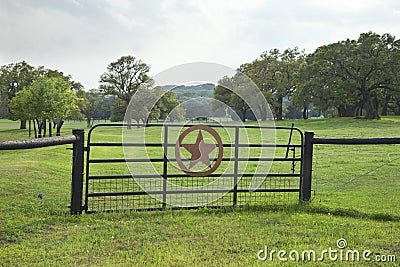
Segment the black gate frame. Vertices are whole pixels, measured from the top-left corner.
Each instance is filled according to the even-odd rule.
[[[303,132],[296,127],[274,126],[236,125],[228,125],[208,124],[206,126],[222,128],[231,128],[235,129],[235,143],[231,144],[223,144],[224,147],[233,147],[235,156],[232,158],[223,158],[222,161],[234,161],[234,174],[211,174],[206,177],[234,177],[234,188],[227,193],[233,193],[232,205],[237,206],[237,194],[247,192],[299,192],[299,200],[308,200],[307,195],[311,194],[303,190],[312,190],[307,187],[308,181],[304,181],[303,177],[303,158],[304,153],[303,149],[304,139]],[[168,170],[167,163],[172,159],[167,159],[165,151],[170,147],[175,146],[175,144],[168,143],[168,131],[169,127],[189,127],[200,124],[98,124],[89,129],[86,151],[86,173],[85,200],[83,208],[86,212],[94,212],[88,210],[89,198],[96,197],[121,196],[134,195],[143,195],[144,191],[128,192],[108,192],[89,193],[89,181],[94,179],[121,178],[134,178],[133,174],[119,175],[90,175],[90,165],[94,163],[111,163],[134,162],[163,162],[163,170],[162,177],[164,180],[164,186],[162,191],[153,191],[148,193],[153,194],[163,194],[163,210],[166,206],[166,195],[180,193],[184,194],[195,193],[199,193],[192,190],[168,191],[165,186],[167,178],[188,177],[188,174],[168,174]],[[299,173],[274,173],[256,174],[257,177],[299,177],[299,188],[283,188],[267,189],[265,188],[253,190],[237,189],[238,173],[238,163],[241,161],[290,161],[294,165],[295,162],[300,162]],[[99,127],[164,127],[164,138],[163,143],[134,143],[112,142],[92,142],[92,132]],[[127,159],[123,158],[115,159],[91,159],[90,155],[91,147],[100,147],[122,147],[126,146],[135,147],[163,147],[164,155],[162,158],[139,159]],[[239,129],[252,129],[258,129],[290,130],[289,144],[245,144],[239,143]],[[238,158],[238,151],[239,147],[280,147],[287,148],[286,157],[278,158]],[[301,140],[299,144],[290,144],[293,131],[298,132]],[[288,153],[290,149],[294,149],[300,148],[300,157],[289,157]],[[220,191],[226,192],[226,190],[206,190],[200,193],[217,193]],[[250,173],[244,173],[240,177],[252,177],[255,175]],[[161,175],[146,175],[146,178],[159,178]],[[160,208],[146,208],[143,210],[154,210]]]

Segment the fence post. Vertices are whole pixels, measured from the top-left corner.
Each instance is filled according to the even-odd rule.
[[[314,136],[314,132],[305,132],[304,148],[303,161],[302,180],[301,181],[301,189],[300,199],[303,201],[309,201],[311,197],[312,167],[313,148],[313,144],[312,140]]]
[[[71,132],[76,136],[76,140],[73,144],[72,169],[71,195],[70,212],[72,214],[81,214],[82,212],[83,181],[84,169],[84,130],[79,129],[75,129]]]

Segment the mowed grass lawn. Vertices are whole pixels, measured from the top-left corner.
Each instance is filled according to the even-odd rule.
[[[269,202],[233,208],[185,210],[83,214],[79,216],[69,216],[71,158],[70,145],[37,149],[0,152],[0,266],[303,266],[400,266],[400,145],[352,146],[319,145],[314,147],[313,200],[307,204],[294,201],[281,201],[277,204]],[[337,119],[294,121],[295,125],[304,131],[314,131],[317,137],[400,137],[400,117],[386,117],[379,121],[348,119]],[[0,119],[0,139],[27,139],[27,131],[18,130],[18,123]],[[267,245],[269,254],[272,250],[284,250],[287,261],[280,261],[276,252],[272,254],[274,259],[259,260],[257,256]],[[360,261],[345,261],[346,250],[356,250],[360,252]],[[63,134],[70,134],[72,128],[85,128],[84,123],[67,122],[63,129]],[[324,254],[324,261],[318,261],[324,250],[338,250],[338,258],[334,261]],[[301,260],[302,251],[316,251],[316,260]],[[295,250],[300,253],[300,261],[294,262],[289,257],[289,252]],[[375,262],[366,262],[361,258],[364,250],[372,251],[369,258]],[[347,241],[347,247],[341,250],[337,246],[337,240],[342,238]],[[119,132],[107,135],[108,141],[118,137]],[[293,121],[283,121],[276,124],[290,126]],[[386,260],[385,264],[375,260]]]

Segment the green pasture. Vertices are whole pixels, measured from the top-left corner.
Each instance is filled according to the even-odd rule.
[[[298,203],[298,193],[268,193],[258,196],[247,204],[235,208],[227,207],[217,209],[203,208],[196,210],[176,210],[83,214],[79,216],[69,216],[71,165],[71,145],[16,151],[1,151],[0,156],[0,266],[299,266],[400,266],[400,145],[345,146],[341,145],[315,145],[314,152],[312,203]],[[385,117],[378,121],[355,119],[331,119],[276,122],[281,126],[290,126],[292,122],[303,131],[314,131],[317,137],[400,137],[400,117]],[[396,255],[396,262],[332,261],[326,256],[324,261],[279,261],[274,253],[274,260],[261,261],[257,259],[258,252],[268,246],[268,250],[314,250],[318,253],[329,248],[338,249],[336,243],[339,238],[347,239],[347,249],[363,251],[371,250],[371,258]],[[27,130],[18,130],[19,123],[0,119],[0,139],[22,139],[29,138]],[[117,142],[121,140],[121,128],[109,129],[99,129],[93,133],[93,142]],[[91,174],[123,174],[129,172],[126,164],[92,165]],[[123,149],[115,148],[93,147],[91,158],[123,157]],[[146,141],[161,142],[162,136],[156,126],[145,130],[133,128],[135,138],[142,134],[146,134]],[[85,128],[85,122],[67,121],[62,130],[63,135],[70,134],[73,128]],[[290,171],[291,163],[286,164],[274,162],[271,167],[272,172]],[[288,132],[276,132],[277,143],[288,143]],[[161,148],[152,148],[147,151],[134,151],[130,153],[148,153],[157,157]],[[249,134],[249,142],[265,142],[262,136]],[[257,156],[262,151],[253,149],[241,153]],[[229,133],[222,130],[220,134],[224,142],[229,140]],[[247,172],[255,171],[255,165],[241,166]],[[283,157],[286,151],[278,148],[275,156]],[[134,167],[140,172],[149,168],[144,164]],[[299,142],[299,136],[293,135],[292,143]],[[220,168],[228,168],[229,163],[223,163]],[[232,149],[227,148],[226,153],[232,156]],[[169,166],[172,172],[179,172],[173,166]],[[174,135],[169,135],[170,140],[174,143]],[[297,181],[292,181],[290,186],[296,186]]]

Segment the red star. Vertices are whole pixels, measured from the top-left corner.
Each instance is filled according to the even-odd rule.
[[[182,144],[181,146],[185,148],[185,149],[192,154],[190,161],[189,168],[190,169],[195,166],[198,162],[201,162],[207,166],[211,168],[211,163],[209,158],[209,154],[216,148],[216,144],[207,144],[204,142],[201,130],[199,130],[198,136],[195,144]]]

